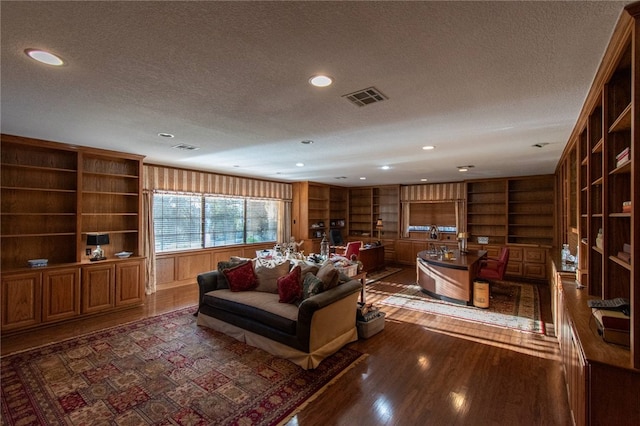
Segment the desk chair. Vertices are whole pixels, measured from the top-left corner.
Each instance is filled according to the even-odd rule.
[[[509,247],[503,247],[498,258],[493,258],[489,257],[481,261],[477,277],[488,281],[503,280],[505,273],[509,257]]]
[[[354,242],[349,242],[346,247],[344,255],[344,257],[350,260],[352,255],[355,255],[357,260],[360,250],[363,244],[362,241],[356,241]]]

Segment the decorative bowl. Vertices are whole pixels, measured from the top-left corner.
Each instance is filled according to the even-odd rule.
[[[132,252],[122,251],[123,252],[115,253],[115,255],[119,258],[126,258],[130,257],[133,253]]]
[[[477,237],[478,244],[488,244],[489,240],[489,238],[487,237]]]

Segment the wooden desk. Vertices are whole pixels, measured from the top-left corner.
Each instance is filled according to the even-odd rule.
[[[473,297],[473,282],[476,277],[479,266],[480,260],[486,256],[486,251],[482,250],[471,250],[466,254],[460,255],[459,251],[454,251],[454,259],[450,260],[443,260],[436,256],[430,255],[428,251],[422,251],[418,253],[417,270],[417,277],[418,283],[426,293],[438,298],[471,304]]]
[[[367,248],[361,248],[358,256],[358,260],[362,262],[363,266],[363,271],[370,272],[380,269],[384,269],[385,265],[384,245],[379,246],[371,246]]]

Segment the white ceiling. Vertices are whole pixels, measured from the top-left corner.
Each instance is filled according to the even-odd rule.
[[[5,133],[146,155],[146,162],[285,181],[309,180],[340,185],[419,184],[422,177],[430,182],[553,173],[579,113],[616,22],[627,1],[513,2],[100,2],[15,2],[1,1],[1,131]],[[375,85],[389,100],[359,108],[341,96]],[[64,58],[66,66],[59,68],[38,64],[23,54],[26,48],[44,48]],[[308,85],[309,76],[323,72],[335,77],[334,85],[321,89]],[[176,143],[197,146],[197,151],[183,151],[172,148]],[[456,166],[475,165],[468,173],[458,173]],[[162,139],[158,132],[174,133],[175,139]],[[435,145],[433,152],[420,149],[423,145]],[[302,145],[301,140],[314,140],[313,145]]]

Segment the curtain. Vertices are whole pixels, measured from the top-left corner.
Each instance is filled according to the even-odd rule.
[[[145,293],[148,295],[152,294],[156,292],[156,266],[155,243],[155,238],[153,220],[153,192],[144,190],[143,193],[143,254],[146,258],[146,280]]]
[[[402,220],[401,224],[402,228],[402,237],[405,238],[409,238],[410,213],[410,203],[406,202],[401,204],[402,212]]]
[[[281,200],[280,204],[278,221],[277,240],[279,242],[288,242],[291,235],[291,207],[292,209],[291,201],[285,200]]]

